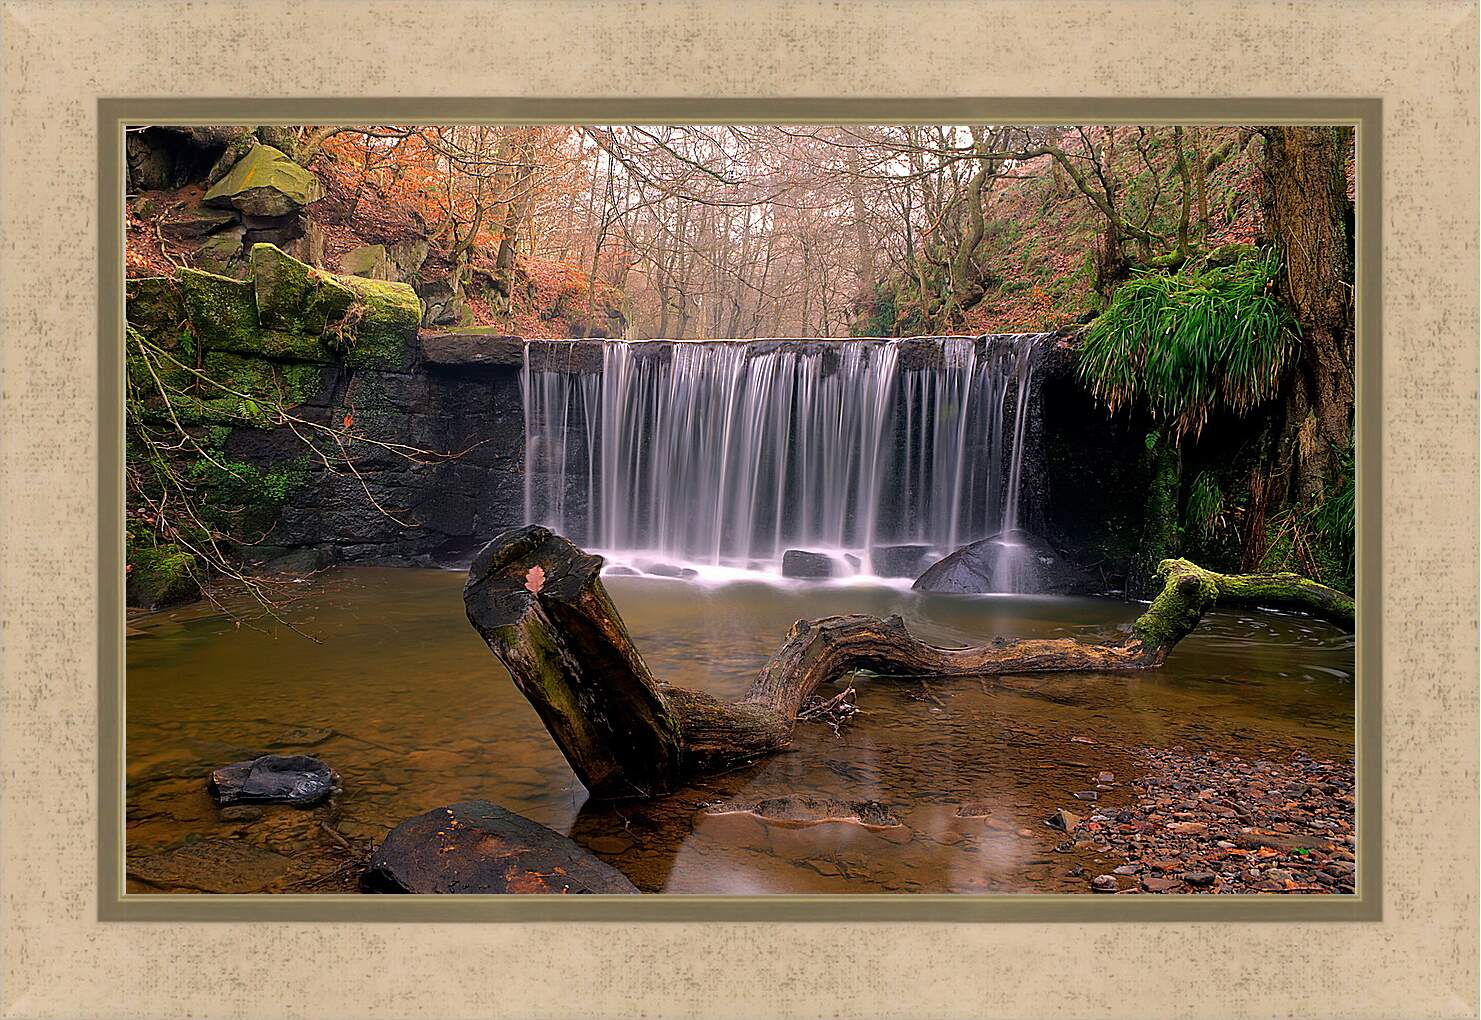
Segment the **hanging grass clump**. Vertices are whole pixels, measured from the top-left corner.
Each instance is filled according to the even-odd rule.
[[[1273,250],[1257,251],[1226,267],[1188,267],[1173,275],[1145,270],[1117,289],[1106,311],[1092,323],[1078,357],[1079,376],[1113,414],[1143,401],[1153,418],[1169,427],[1176,437],[1197,436],[1212,415],[1221,409],[1243,414],[1274,396],[1284,371],[1299,347],[1298,328],[1273,295],[1280,260]]]

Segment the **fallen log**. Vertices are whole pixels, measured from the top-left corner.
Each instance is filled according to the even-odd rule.
[[[740,701],[725,702],[704,693],[661,683],[653,677],[600,580],[601,560],[541,526],[524,526],[500,535],[474,559],[463,595],[468,618],[535,709],[581,781],[596,798],[649,797],[673,792],[690,777],[745,765],[787,746],[802,705],[817,688],[858,670],[897,675],[972,677],[1039,672],[1142,670],[1157,667],[1213,606],[1219,602],[1302,609],[1351,626],[1353,599],[1295,574],[1222,575],[1183,560],[1164,560],[1157,570],[1165,585],[1122,643],[1101,645],[1069,639],[998,640],[984,646],[942,648],[914,639],[900,617],[834,616],[796,623]]]

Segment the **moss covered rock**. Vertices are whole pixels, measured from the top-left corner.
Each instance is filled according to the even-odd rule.
[[[169,277],[147,277],[127,280],[125,286],[127,325],[154,341],[167,346],[173,346],[188,324],[180,290]]]
[[[342,320],[355,300],[355,293],[343,283],[290,256],[272,244],[253,244],[248,257],[248,269],[254,284],[256,305],[262,327],[318,336],[329,326]]]
[[[355,303],[338,327],[330,327],[337,344],[344,350],[346,363],[352,367],[390,367],[404,362],[413,347],[421,317],[421,304],[411,285],[343,276],[342,280],[355,294]]]
[[[324,196],[324,189],[317,177],[296,163],[280,150],[268,145],[259,144],[251,148],[231,167],[230,171],[208,190],[202,202],[208,206],[233,207],[247,215],[263,217],[278,217],[293,213]]]
[[[316,336],[264,327],[258,315],[254,283],[197,270],[181,269],[176,276],[176,282],[183,295],[185,308],[192,330],[205,350],[325,363],[333,360],[333,355]]]
[[[126,600],[128,605],[154,610],[191,601],[201,596],[201,589],[196,574],[198,565],[193,555],[173,543],[148,546],[131,546],[128,552],[128,566],[126,582]]]

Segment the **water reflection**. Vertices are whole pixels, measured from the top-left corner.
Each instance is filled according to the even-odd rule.
[[[461,604],[461,573],[359,568],[332,572],[309,585],[290,616],[317,644],[277,626],[259,632],[197,609],[134,619],[127,651],[128,850],[134,856],[205,838],[247,841],[293,859],[294,869],[263,888],[289,889],[335,864],[338,851],[321,823],[352,841],[379,841],[399,820],[463,799],[489,799],[571,836],[628,874],[641,889],[672,892],[1083,891],[1067,871],[1096,861],[1053,851],[1063,837],[1042,821],[1107,770],[1119,781],[1100,803],[1123,804],[1138,748],[1178,746],[1251,756],[1296,747],[1318,756],[1352,754],[1353,638],[1317,620],[1250,612],[1212,614],[1159,671],[1140,675],[1069,674],[1005,677],[999,681],[870,679],[857,683],[862,714],[838,735],[822,723],[799,726],[793,749],[742,771],[708,779],[659,802],[590,803],[536,717],[468,624]],[[607,583],[655,676],[723,696],[738,696],[795,619],[839,612],[900,613],[918,636],[944,645],[1007,637],[1113,638],[1124,632],[1140,607],[1106,600],[1020,597],[960,598],[860,586],[693,585],[684,582],[612,576]],[[208,768],[270,750],[319,753],[343,775],[345,791],[321,814],[274,807],[253,821],[224,817],[203,790]],[[702,805],[739,796],[792,793],[883,802],[903,822],[899,828],[867,829],[847,822],[785,828],[744,815],[706,816]],[[965,801],[983,802],[983,817],[956,816]]]

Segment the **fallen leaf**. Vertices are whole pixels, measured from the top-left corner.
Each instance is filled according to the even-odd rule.
[[[343,427],[347,430],[352,427],[353,422],[352,414],[346,414],[343,420]]]
[[[532,593],[538,594],[544,586],[545,574],[542,567],[535,565],[527,572],[524,586]]]

